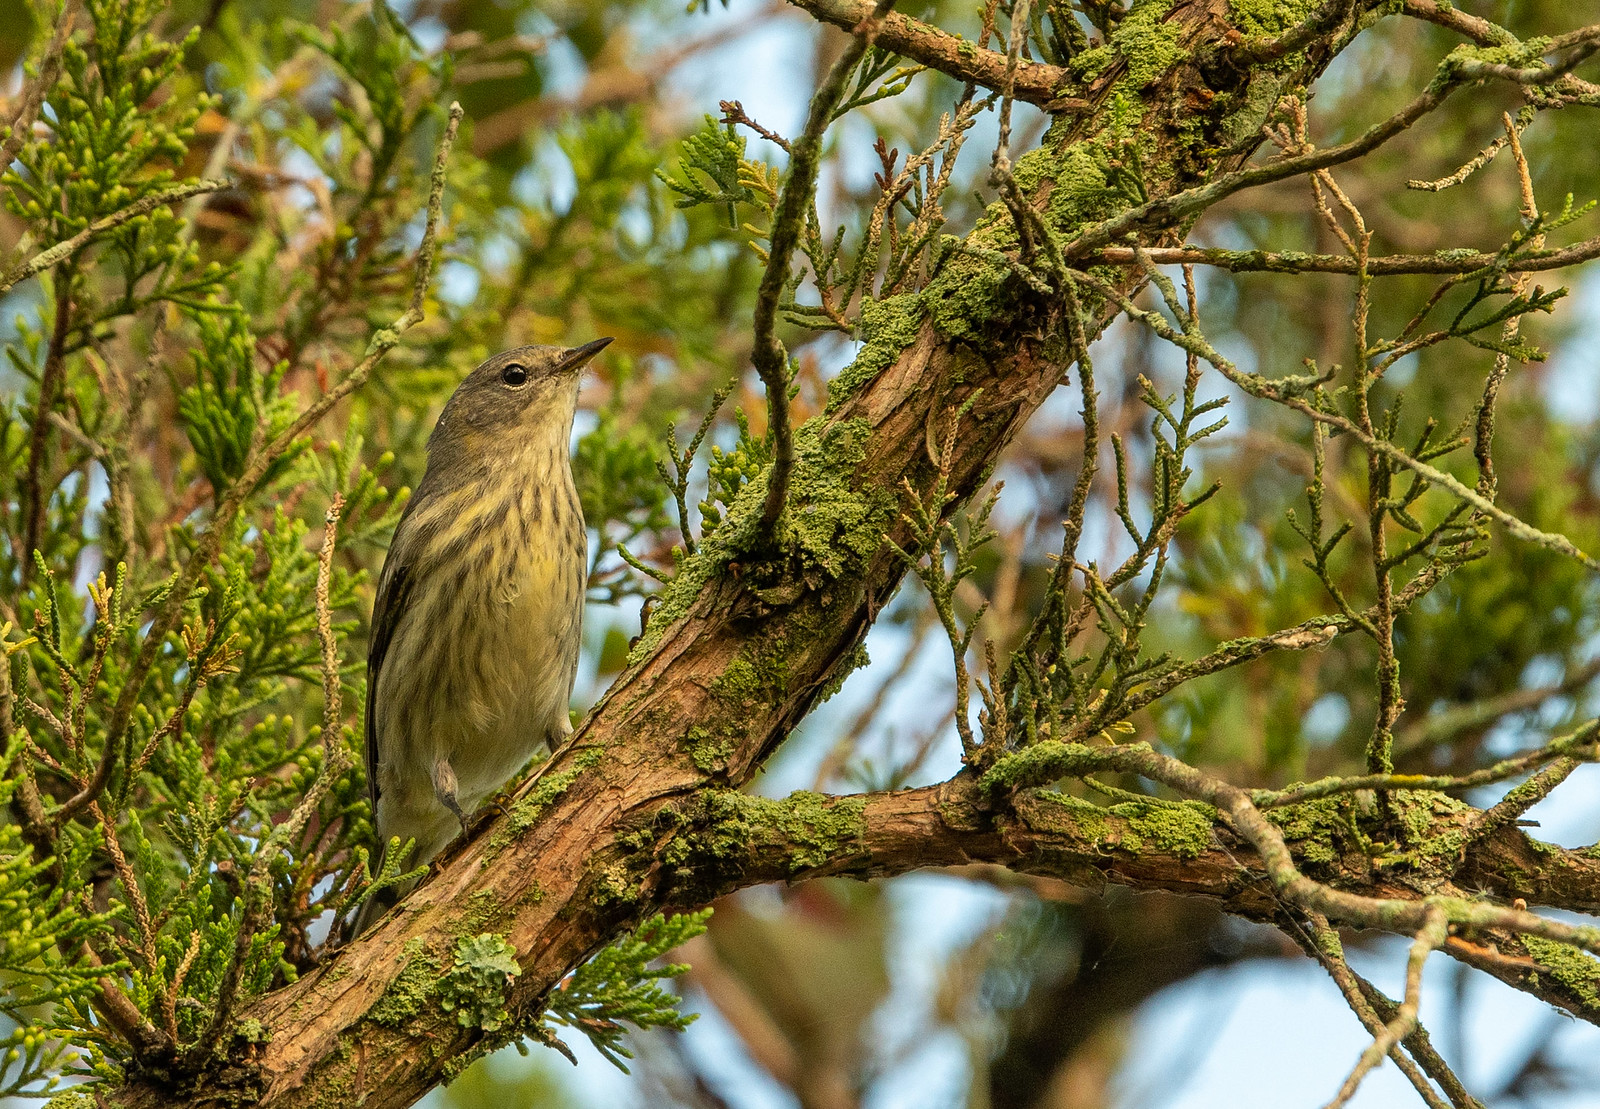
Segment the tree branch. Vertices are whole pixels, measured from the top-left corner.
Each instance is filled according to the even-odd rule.
[[[1005,53],[975,47],[970,41],[897,12],[886,15],[876,38],[880,46],[960,80],[999,92],[1004,85],[1007,58]],[[1080,111],[1089,107],[1086,101],[1064,96],[1060,91],[1076,82],[1066,69],[1045,63],[1024,61],[1016,70],[1014,97],[1057,112]],[[874,7],[865,0],[789,0],[817,19],[851,31],[871,15]]]

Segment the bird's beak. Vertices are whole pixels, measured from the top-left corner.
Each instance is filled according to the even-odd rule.
[[[575,372],[591,360],[614,340],[610,337],[605,337],[566,351],[562,355],[556,367],[557,372]]]

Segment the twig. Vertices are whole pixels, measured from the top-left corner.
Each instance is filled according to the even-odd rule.
[[[159,207],[205,193],[230,187],[229,183],[221,180],[200,180],[170,187],[148,195],[131,205],[95,221],[75,235],[46,249],[0,278],[0,293],[4,293],[16,284],[65,260],[96,236],[116,228]]]
[[[1494,159],[1513,137],[1532,122],[1534,115],[1532,108],[1524,107],[1519,113],[1515,126],[1489,143],[1480,152],[1450,175],[1434,180],[1411,179],[1406,182],[1406,187],[1413,190],[1439,192],[1462,183]]]
[[[1600,236],[1556,250],[1532,250],[1507,257],[1473,251],[1449,251],[1419,255],[1381,255],[1368,258],[1367,271],[1372,277],[1427,274],[1476,274],[1496,269],[1511,273],[1546,271],[1584,263],[1600,257]],[[1170,248],[1142,248],[1145,255],[1156,265],[1203,264],[1236,272],[1313,273],[1356,274],[1356,260],[1348,255],[1306,254],[1297,252],[1241,251],[1187,246]],[[1136,265],[1138,251],[1130,247],[1107,247],[1089,256],[1089,261]]]
[[[1306,936],[1298,926],[1292,930],[1293,937],[1328,973],[1361,1023],[1376,1037],[1383,1033],[1386,1023],[1377,1013],[1360,988],[1357,977],[1348,965],[1338,933],[1320,912],[1310,915],[1315,936]],[[1431,1109],[1449,1109],[1449,1103],[1444,1100],[1428,1081],[1420,1066],[1403,1052],[1397,1044],[1388,1049],[1388,1054]]]
[[[27,462],[20,489],[25,510],[22,549],[18,554],[18,571],[21,583],[25,585],[30,580],[34,566],[34,555],[44,528],[49,492],[44,488],[43,473],[51,423],[48,417],[56,402],[55,397],[65,373],[65,349],[71,321],[71,271],[60,275],[55,283],[52,335],[39,381],[38,397],[30,430]]]
[[[1526,754],[1502,760],[1492,765],[1464,775],[1427,775],[1380,773],[1330,778],[1281,790],[1256,790],[1252,795],[1257,807],[1272,808],[1362,790],[1408,789],[1441,791],[1473,788],[1510,779],[1549,763],[1567,759],[1588,762],[1600,759],[1600,719],[1593,719],[1570,733]]]
[[[763,138],[777,146],[786,153],[792,153],[792,147],[787,139],[765,127],[748,115],[739,101],[721,100],[718,105],[723,114],[721,122],[745,126]]]
[[[1443,910],[1430,906],[1423,926],[1417,932],[1408,957],[1404,998],[1398,1010],[1364,1052],[1336,1096],[1327,1104],[1326,1109],[1341,1109],[1355,1093],[1363,1079],[1416,1027],[1420,1002],[1421,976],[1427,957],[1444,943],[1447,936],[1447,922]]]
[[[1418,933],[1428,929],[1437,909],[1446,922],[1473,929],[1496,928],[1548,938],[1593,952],[1600,952],[1600,926],[1576,926],[1537,915],[1522,908],[1509,908],[1459,896],[1435,895],[1413,900],[1365,896],[1325,885],[1302,874],[1280,830],[1252,801],[1251,792],[1223,781],[1140,742],[1101,747],[1047,740],[1000,759],[979,781],[988,789],[999,791],[1049,784],[1062,778],[1111,771],[1137,774],[1216,807],[1224,820],[1255,849],[1280,898],[1294,906],[1362,927]]]
[[[1572,558],[1590,569],[1600,573],[1600,562],[1582,550],[1564,535],[1541,531],[1502,509],[1449,474],[1415,458],[1384,439],[1371,435],[1345,416],[1310,405],[1299,394],[1300,383],[1275,382],[1258,374],[1242,372],[1200,335],[1176,331],[1159,313],[1142,310],[1118,289],[1084,271],[1076,277],[1118,305],[1125,314],[1151,328],[1160,337],[1186,350],[1193,349],[1231,382],[1258,399],[1271,400],[1296,410],[1313,420],[1338,429],[1359,441],[1370,452],[1380,453],[1432,483],[1443,488],[1487,517],[1493,518],[1518,538]]]
[[[1505,67],[1489,68],[1447,58],[1429,86],[1398,112],[1348,142],[1226,174],[1210,182],[1141,204],[1081,231],[1063,250],[1069,260],[1081,259],[1143,226],[1169,226],[1195,215],[1238,192],[1351,161],[1373,151],[1442,105],[1453,93],[1466,84],[1489,75],[1527,82],[1543,78],[1544,71],[1499,71]],[[1600,27],[1587,27],[1562,38],[1569,47],[1581,42],[1580,51],[1595,47],[1585,36],[1600,36]]]
[[[805,128],[793,144],[789,167],[773,217],[767,265],[760,282],[754,313],[754,341],[752,360],[766,392],[774,458],[757,530],[758,547],[768,545],[785,504],[795,457],[789,400],[788,354],[774,332],[779,302],[790,278],[790,264],[812,205],[820,160],[822,138],[849,77],[879,32],[881,22],[895,0],[879,0],[869,14],[853,30],[853,39],[828,72],[812,98]]]
[[[335,783],[348,770],[353,761],[349,748],[342,739],[341,682],[337,637],[333,629],[331,608],[332,564],[343,497],[335,493],[325,516],[325,531],[319,555],[315,597],[316,626],[320,645],[324,702],[322,736],[323,761],[305,795],[285,819],[272,828],[253,860],[246,881],[246,906],[235,942],[233,954],[217,992],[217,1000],[206,1032],[190,1049],[203,1057],[213,1051],[222,1031],[227,1027],[238,999],[241,978],[254,938],[268,922],[272,888],[271,865],[281,851],[301,833]]]
[[[55,84],[61,70],[64,45],[73,28],[75,17],[70,5],[63,0],[52,37],[40,60],[37,77],[23,89],[20,104],[9,125],[9,132],[0,144],[0,169],[10,165],[30,135],[46,97]]]
[[[1437,1083],[1458,1109],[1483,1109],[1481,1103],[1471,1095],[1451,1068],[1433,1047],[1426,1029],[1419,1022],[1403,1042],[1411,1056]],[[1360,974],[1352,972],[1355,982],[1379,1018],[1386,1022],[1394,1019],[1398,1007],[1388,996]],[[1457,937],[1448,937],[1444,947],[1453,953],[1459,942]]]

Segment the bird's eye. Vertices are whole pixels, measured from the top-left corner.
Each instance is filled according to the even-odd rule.
[[[519,364],[510,364],[503,369],[501,375],[503,383],[512,387],[518,387],[527,383],[528,375],[526,368]]]

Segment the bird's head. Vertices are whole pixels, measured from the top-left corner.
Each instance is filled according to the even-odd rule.
[[[612,341],[608,336],[574,348],[544,345],[519,347],[491,357],[472,371],[460,384],[447,403],[428,443],[430,457],[460,453],[472,454],[533,437],[554,436],[564,449],[574,417],[582,368]]]

